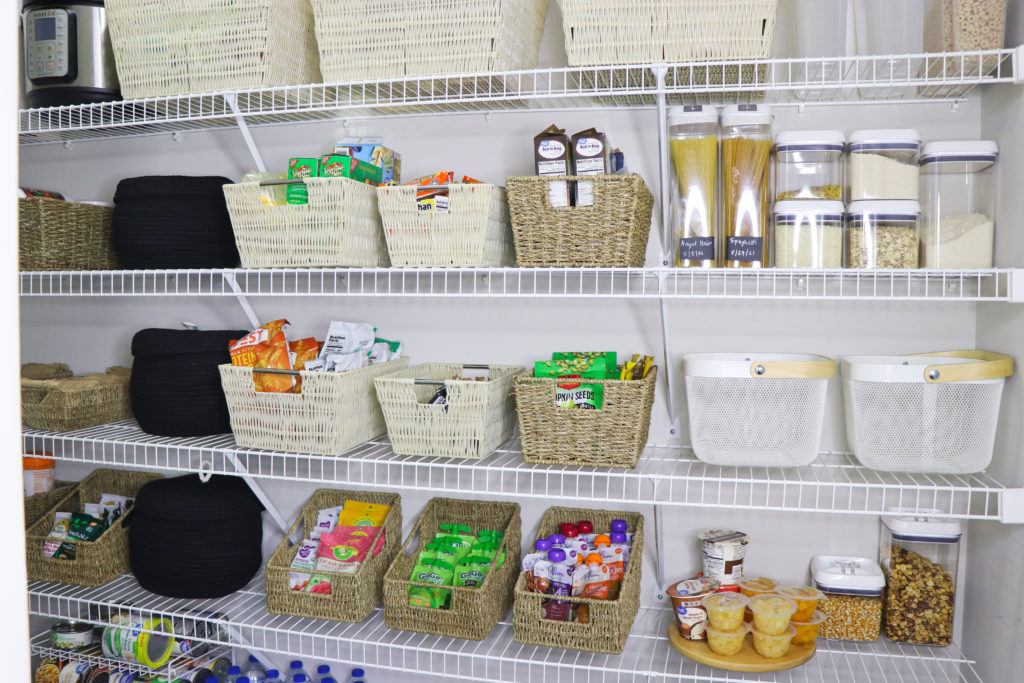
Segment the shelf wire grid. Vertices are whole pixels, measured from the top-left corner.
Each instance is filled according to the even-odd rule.
[[[703,463],[686,446],[648,445],[635,470],[524,464],[517,436],[480,460],[396,455],[385,438],[370,441],[337,457],[247,449],[236,445],[232,434],[190,438],[157,437],[143,432],[130,420],[61,434],[28,429],[23,432],[24,453],[44,452],[62,461],[96,465],[189,472],[205,472],[332,485],[343,484],[393,491],[472,492],[503,497],[552,499],[567,496],[593,503],[631,503],[676,506],[879,515],[891,506],[939,509],[938,517],[1000,520],[1003,485],[984,473],[964,475],[880,472],[861,466],[850,453],[823,452],[811,465],[796,468],[726,467]],[[236,461],[246,469],[238,471]]]
[[[25,271],[20,274],[21,296],[363,296],[507,298],[525,297],[546,298],[554,297],[809,300],[1014,301],[1013,280],[1016,269],[928,270],[684,269],[655,267],[647,268],[339,268],[74,271]]]
[[[897,644],[884,639],[869,644],[819,639],[817,654],[808,664],[787,672],[751,674],[727,672],[700,665],[673,650],[666,635],[673,618],[671,609],[641,607],[622,655],[608,655],[515,643],[508,614],[482,642],[387,629],[380,609],[362,623],[340,623],[267,613],[263,579],[257,576],[245,589],[218,600],[181,600],[158,596],[143,590],[129,574],[97,589],[42,582],[29,582],[30,608],[33,614],[102,624],[102,615],[121,610],[141,619],[161,616],[192,621],[199,610],[220,610],[225,618],[205,620],[203,633],[232,632],[254,650],[322,661],[343,662],[397,671],[487,682],[558,681],[569,683],[637,683],[679,681],[782,683],[870,681],[874,683],[982,683],[971,662],[956,646],[938,648]]]
[[[138,663],[105,657],[98,642],[82,648],[72,650],[53,647],[49,630],[32,637],[30,641],[30,649],[33,654],[45,659],[79,662],[85,662],[91,665],[101,665],[107,667],[110,671],[125,670],[149,676],[160,676],[166,681],[174,681],[195,667],[197,662],[208,661],[214,657],[229,656],[229,647],[217,644],[197,657],[187,654],[173,656],[164,666],[151,668]]]
[[[331,84],[314,84],[232,91],[242,117],[252,126],[373,116],[543,109],[651,107],[659,93],[665,93],[668,103],[705,102],[714,104],[760,101],[783,105],[957,101],[978,84],[1014,82],[1017,77],[1016,49],[948,53],[764,60],[706,61],[681,64],[548,68],[480,74],[462,74],[434,77],[410,77]],[[235,113],[224,93],[202,93],[102,103],[21,110],[19,128],[21,144],[31,144],[235,127]],[[659,86],[655,68],[666,70],[665,86]]]

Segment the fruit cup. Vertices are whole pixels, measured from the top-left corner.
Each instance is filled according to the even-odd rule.
[[[720,631],[733,632],[740,628],[743,622],[744,611],[749,601],[747,597],[739,593],[733,592],[719,592],[704,596],[701,600],[701,604],[707,612],[710,625]]]
[[[810,620],[803,622],[791,620],[790,625],[796,628],[796,634],[791,642],[795,645],[802,646],[814,646],[822,626],[826,619],[825,615],[820,611],[815,611]]]
[[[792,618],[793,621],[806,622],[811,619],[817,607],[818,602],[824,595],[821,591],[813,587],[798,585],[790,585],[786,586],[777,586],[775,592],[794,601],[798,607]]]
[[[780,634],[775,634],[771,635],[763,633],[754,628],[752,631],[755,650],[762,656],[768,658],[779,658],[784,656],[788,651],[792,640],[796,633],[796,628],[789,626]]]
[[[756,596],[750,599],[750,608],[753,613],[755,630],[765,635],[773,636],[782,634],[786,631],[791,618],[797,607],[793,600],[778,595],[770,594]]]
[[[741,623],[738,629],[731,631],[719,630],[710,625],[706,626],[706,632],[709,646],[712,651],[720,655],[731,656],[739,652],[743,645],[747,633],[749,629],[745,624]]]

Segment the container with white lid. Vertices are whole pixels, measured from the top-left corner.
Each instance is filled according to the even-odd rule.
[[[841,201],[817,200],[786,200],[776,202],[774,206],[773,225],[773,243],[774,265],[779,268],[841,268],[843,257],[844,207]]]
[[[811,571],[813,585],[824,593],[825,597],[818,603],[818,608],[827,618],[820,631],[820,636],[825,638],[866,642],[875,641],[880,637],[883,596],[885,580],[882,570],[874,560],[865,557],[820,555],[812,558]]]
[[[846,243],[846,268],[892,269],[917,268],[919,260],[919,246],[918,223],[920,211],[919,202],[910,200],[874,200],[851,202],[847,209]]]
[[[669,107],[668,118],[669,141],[677,192],[673,198],[673,223],[678,226],[677,232],[679,241],[675,264],[680,267],[713,267],[717,265],[717,247],[721,240],[716,240],[716,215],[715,192],[718,158],[718,115],[715,106],[693,104]]]
[[[777,134],[775,140],[775,199],[779,201],[802,199],[825,199],[843,201],[843,155],[846,143],[842,132],[837,130],[821,130],[817,131],[784,131]]]
[[[723,264],[727,267],[742,268],[765,267],[767,258],[770,159],[771,155],[771,126],[773,115],[770,106],[762,104],[737,104],[724,107],[721,119],[723,196],[722,205]]]
[[[935,517],[942,514],[938,509],[890,508],[886,511],[893,514],[881,516],[880,563],[888,581],[884,605],[885,636],[896,642],[942,646],[952,643],[957,568],[962,527],[959,521]]]
[[[921,266],[925,268],[988,268],[993,265],[994,219],[996,205],[998,145],[993,141],[943,141],[924,144],[920,158],[920,185],[922,201],[921,234]]]
[[[918,199],[918,159],[921,147],[920,134],[916,129],[873,129],[853,131],[849,137],[849,154],[850,200],[881,199]]]

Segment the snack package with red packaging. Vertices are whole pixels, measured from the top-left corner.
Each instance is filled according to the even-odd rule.
[[[290,326],[287,320],[279,319],[263,325],[245,337],[230,344],[229,350],[233,365],[247,367],[281,369],[292,370],[287,333]],[[255,390],[259,392],[291,392],[296,386],[295,377],[287,375],[253,372]]]

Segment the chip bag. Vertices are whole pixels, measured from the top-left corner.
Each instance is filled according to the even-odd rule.
[[[317,359],[320,346],[314,337],[309,337],[289,343],[289,358],[293,369],[298,370],[304,370],[307,362]],[[294,393],[301,393],[301,378],[295,378]]]
[[[229,349],[233,365],[247,367],[281,369],[292,370],[287,333],[290,326],[287,320],[279,319],[263,325],[245,337],[230,344]],[[291,392],[296,384],[294,376],[253,372],[255,391],[276,392]]]

